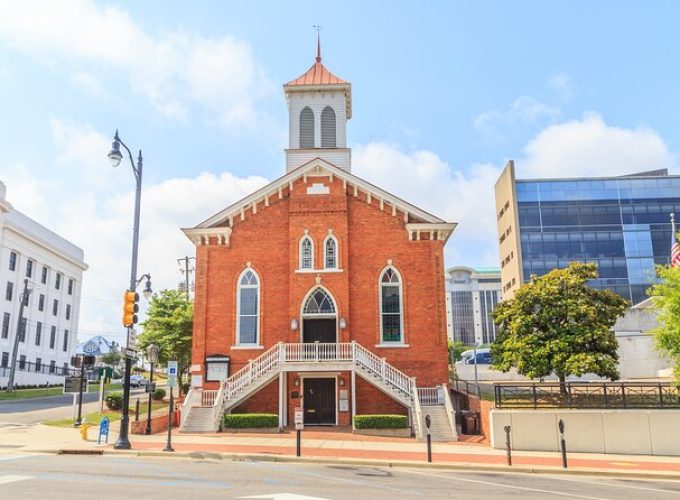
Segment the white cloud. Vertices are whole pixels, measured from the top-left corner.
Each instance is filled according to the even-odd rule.
[[[450,222],[460,222],[447,248],[448,260],[454,262],[466,257],[464,247],[478,245],[482,254],[477,256],[476,265],[492,265],[498,261],[497,247],[486,245],[490,235],[495,235],[495,215],[493,187],[501,170],[497,167],[489,164],[475,164],[465,170],[453,168],[437,155],[429,151],[420,150],[409,153],[403,151],[397,146],[386,143],[373,143],[353,149],[353,171],[361,177],[433,214]]]
[[[552,121],[558,118],[561,112],[559,107],[538,100],[531,96],[526,95],[517,98],[506,111],[486,111],[481,113],[474,118],[473,123],[476,130],[481,131],[488,131],[496,127],[505,126],[509,126],[517,124],[536,124],[543,121]]]
[[[104,87],[100,80],[90,73],[83,71],[79,71],[72,75],[71,80],[74,84],[93,97],[98,98],[103,98],[108,96],[108,92]]]
[[[564,73],[558,73],[549,78],[548,83],[549,88],[556,92],[559,97],[565,101],[569,99],[573,95],[573,91],[570,77]]]
[[[516,161],[517,173],[518,177],[564,177],[620,175],[661,168],[672,168],[676,166],[676,158],[670,152],[661,137],[652,129],[642,126],[630,129],[607,125],[599,114],[592,112],[586,114],[580,119],[549,126],[543,130],[524,147],[525,158]]]
[[[158,35],[144,30],[121,8],[100,6],[89,0],[64,0],[57,2],[45,2],[37,0],[26,0],[21,2],[0,2],[0,40],[54,68],[84,65],[88,70],[77,69],[72,79],[79,86],[95,94],[101,94],[103,90],[101,82],[93,73],[98,69],[110,75],[121,72],[126,76],[132,90],[146,97],[159,113],[172,119],[185,120],[192,105],[197,105],[207,112],[209,118],[226,125],[253,126],[257,116],[255,101],[272,87],[259,64],[255,60],[249,45],[230,36],[208,38],[178,31]]]

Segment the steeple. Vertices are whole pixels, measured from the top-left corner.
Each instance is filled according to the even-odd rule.
[[[340,168],[350,171],[350,151],[346,146],[346,125],[351,116],[351,84],[331,73],[322,63],[320,40],[320,33],[317,33],[317,48],[315,62],[305,73],[283,85],[289,112],[289,147],[286,151],[286,172],[290,171],[317,157],[322,158]]]

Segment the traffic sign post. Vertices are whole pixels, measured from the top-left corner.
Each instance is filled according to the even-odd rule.
[[[295,407],[294,419],[296,431],[296,456],[299,457],[301,456],[301,432],[304,428],[304,411],[302,407]]]
[[[174,410],[173,389],[176,384],[177,378],[177,372],[178,362],[175,360],[171,360],[167,362],[167,382],[170,394],[168,412],[168,431],[166,447],[162,450],[165,452],[174,452],[174,448],[172,446],[172,428],[174,417]]]

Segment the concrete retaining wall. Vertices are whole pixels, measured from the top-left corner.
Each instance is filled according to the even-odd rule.
[[[505,449],[505,426],[511,425],[511,441],[513,449],[527,451],[559,451],[559,441],[558,420],[563,419],[565,426],[565,435],[568,451],[574,452],[680,456],[680,435],[678,428],[680,421],[680,410],[561,410],[557,409],[535,410],[503,410],[493,409],[490,415],[491,437],[491,447]]]
[[[15,373],[15,385],[44,385],[49,383],[51,385],[64,385],[64,377],[55,375],[17,370]],[[6,387],[8,383],[9,377],[7,376],[0,376],[0,387]]]

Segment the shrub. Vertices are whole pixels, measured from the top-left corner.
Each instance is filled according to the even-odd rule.
[[[152,396],[153,400],[157,401],[164,400],[162,399],[166,396],[166,392],[165,390],[161,388],[157,388],[153,394]]]
[[[406,416],[400,415],[356,415],[354,418],[354,426],[358,429],[391,429],[408,428],[408,420]]]
[[[106,395],[105,400],[106,406],[111,410],[120,410],[123,405],[123,394],[119,392],[113,392]]]
[[[279,423],[278,415],[274,414],[256,414],[235,414],[225,415],[224,420],[224,427],[233,429],[240,428],[259,428],[278,427]]]

